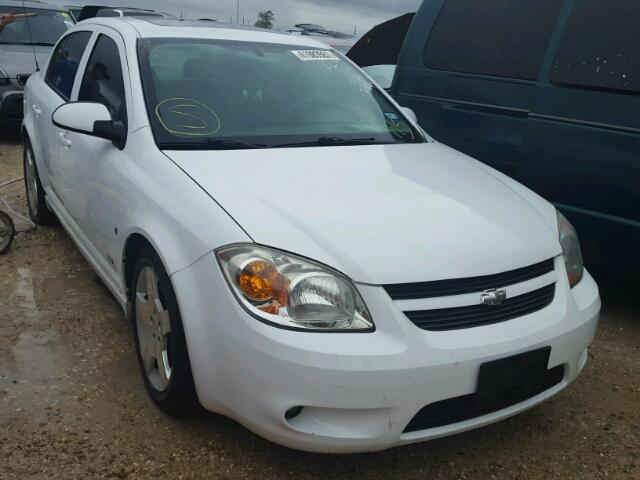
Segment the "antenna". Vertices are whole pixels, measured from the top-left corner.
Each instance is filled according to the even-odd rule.
[[[31,43],[32,51],[36,67],[36,72],[40,72],[40,68],[38,62],[36,53],[29,21],[29,17],[26,13],[26,7],[25,0],[22,0],[22,5],[25,12],[25,19],[27,27],[30,43]]]

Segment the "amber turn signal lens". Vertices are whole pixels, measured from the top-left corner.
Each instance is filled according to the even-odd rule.
[[[578,284],[582,278],[582,277],[579,273],[575,272],[568,272],[568,278],[571,289],[572,288]]]
[[[279,274],[274,266],[269,262],[262,260],[255,260],[246,265],[240,273],[238,279],[239,286],[244,295],[249,299],[256,302],[266,302],[272,300],[274,296],[273,283]]]

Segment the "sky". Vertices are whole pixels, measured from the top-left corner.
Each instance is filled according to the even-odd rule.
[[[286,29],[297,23],[313,23],[322,25],[329,29],[352,33],[356,27],[359,34],[363,34],[375,25],[389,19],[408,12],[415,12],[423,0],[240,0],[240,24],[244,16],[246,22],[254,23],[259,11],[271,9],[274,13],[276,28]],[[228,22],[230,18],[236,19],[236,0],[185,0],[181,1],[159,0],[100,0],[95,4],[147,8],[168,12],[178,16],[183,12],[185,17],[192,18],[206,17]],[[88,4],[82,1],[70,0],[65,4]]]

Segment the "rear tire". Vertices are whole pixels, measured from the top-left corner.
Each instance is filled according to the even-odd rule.
[[[8,215],[1,211],[0,212],[0,255],[2,255],[8,251],[13,241],[15,234],[15,227],[12,220]]]
[[[140,253],[135,266],[132,281],[132,315],[137,355],[143,379],[148,393],[156,405],[168,413],[183,416],[190,414],[199,406],[191,370],[185,335],[178,305],[171,281],[158,255],[149,247]]]
[[[28,139],[25,139],[23,153],[23,161],[25,188],[30,219],[37,225],[43,226],[56,224],[57,220],[55,216],[49,209],[46,203],[44,191],[40,179],[33,150]]]

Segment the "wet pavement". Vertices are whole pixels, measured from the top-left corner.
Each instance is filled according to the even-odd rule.
[[[572,386],[547,403],[506,421],[454,437],[373,454],[342,456],[325,456],[296,452],[261,439],[229,419],[204,412],[194,412],[194,417],[177,420],[158,411],[146,396],[135,358],[132,332],[122,312],[60,226],[20,233],[8,255],[0,256],[0,479],[89,478],[135,478],[392,479],[640,479],[640,308],[639,281],[598,275],[604,303],[602,319],[586,371]],[[0,139],[0,183],[22,175],[20,145]],[[24,186],[20,182],[0,192],[18,212],[26,213]],[[28,226],[17,221],[18,230]]]

